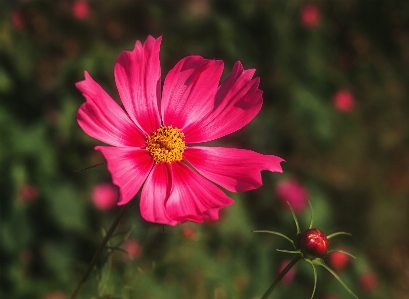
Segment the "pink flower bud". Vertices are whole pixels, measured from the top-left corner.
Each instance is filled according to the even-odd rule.
[[[313,259],[314,258],[323,256],[327,253],[329,246],[329,242],[325,234],[321,231],[317,229],[313,228],[303,231],[299,236],[299,247],[305,257]]]
[[[92,193],[92,198],[93,202],[98,209],[101,210],[107,210],[115,206],[115,205],[119,198],[119,192],[117,186],[114,185],[110,183],[101,183],[95,187]]]
[[[291,179],[290,180],[282,181],[277,184],[275,190],[276,195],[279,200],[287,207],[287,201],[291,206],[295,213],[302,212],[308,204],[308,193],[305,187],[300,184],[297,180]]]
[[[349,256],[346,254],[339,252],[331,252],[328,257],[329,259],[329,263],[332,269],[337,270],[335,271],[339,271],[343,270],[346,267],[350,260],[350,256]]]
[[[342,112],[351,112],[353,109],[355,105],[355,100],[352,94],[349,90],[344,89],[340,89],[334,96],[333,101],[334,107],[338,110]]]
[[[320,13],[318,9],[315,5],[307,4],[302,7],[301,12],[301,19],[302,23],[305,27],[310,28],[316,27],[319,23],[320,19]]]

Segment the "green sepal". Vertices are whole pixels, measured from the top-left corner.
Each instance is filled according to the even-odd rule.
[[[317,282],[317,273],[316,268],[314,264],[314,261],[319,258],[317,258],[313,261],[312,261],[308,259],[303,259],[310,264],[313,270],[314,278],[314,285],[311,297],[310,299],[312,299],[314,296],[316,288]]]
[[[329,239],[335,236],[340,235],[345,235],[352,236],[352,234],[345,232],[335,232],[337,233],[333,233],[327,236],[327,239]]]
[[[356,298],[358,299],[358,298],[347,286],[341,279],[331,268],[327,266],[323,260],[319,258],[316,258],[311,262],[315,264],[323,267],[334,276],[347,291]]]
[[[327,254],[334,252],[337,252],[345,254],[355,259],[356,259],[356,257],[350,253],[343,250],[335,249],[333,250],[329,250],[328,249]]]
[[[297,231],[297,235],[301,233],[301,232],[297,218],[289,202],[287,202],[288,205],[293,218],[296,226]]]
[[[299,250],[294,251],[286,250],[276,249],[276,251],[281,252],[293,254],[301,254],[301,251]]]
[[[311,216],[310,220],[309,229],[311,229],[313,225],[313,210],[311,202],[308,200],[309,207]]]

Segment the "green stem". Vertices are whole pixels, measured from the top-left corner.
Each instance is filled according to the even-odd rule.
[[[86,271],[77,286],[72,296],[71,295],[71,299],[76,299],[83,285],[84,284],[95,265],[102,251],[112,235],[124,214],[130,204],[125,204],[122,208],[115,219],[102,241],[92,259]]]
[[[275,287],[287,273],[302,257],[301,255],[297,255],[285,268],[281,271],[261,298],[262,299],[267,299],[268,297],[274,289]]]

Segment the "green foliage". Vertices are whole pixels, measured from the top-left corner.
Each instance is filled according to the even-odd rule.
[[[255,298],[262,294],[275,277],[285,254],[276,252],[274,248],[286,248],[286,241],[266,235],[251,234],[252,230],[275,230],[293,237],[294,225],[285,205],[280,203],[274,191],[277,181],[294,177],[305,185],[314,208],[314,226],[326,232],[349,231],[353,238],[334,238],[334,244],[357,255],[358,259],[336,274],[361,298],[389,298],[392,289],[395,298],[406,296],[404,266],[409,257],[408,219],[409,171],[408,36],[409,5],[407,1],[310,1],[319,11],[319,23],[310,27],[302,24],[301,13],[306,1],[106,1],[88,0],[89,15],[82,18],[73,13],[74,0],[54,1],[38,0],[34,1],[0,1],[0,298],[43,298],[50,293],[67,299],[74,289],[102,238],[100,228],[108,229],[118,210],[100,211],[92,204],[91,195],[94,185],[111,180],[105,165],[77,173],[73,170],[104,162],[102,156],[92,148],[99,143],[85,134],[76,123],[76,110],[85,101],[75,86],[86,69],[114,99],[119,100],[113,77],[114,60],[123,50],[131,50],[136,40],[145,40],[148,34],[155,36],[164,35],[161,50],[162,79],[178,60],[190,54],[224,60],[225,66],[224,79],[236,61],[240,60],[246,69],[255,68],[263,91],[264,105],[257,117],[244,129],[220,140],[218,144],[248,148],[285,158],[284,174],[263,174],[264,187],[235,196],[235,204],[224,210],[222,219],[218,223],[190,224],[164,228],[144,222],[139,215],[137,196],[120,225],[113,247],[128,239],[137,239],[143,252],[131,262],[121,250],[106,248],[104,256],[81,293],[81,298]],[[297,265],[295,278],[291,285],[280,284],[275,292],[276,298],[309,298],[313,285],[312,269]],[[317,269],[320,279],[314,298],[324,298],[328,293],[344,297],[345,291]],[[334,95],[340,90],[349,90],[356,104],[350,112],[342,112],[334,106]],[[378,281],[372,289],[362,287],[361,276],[368,271],[376,274]],[[302,228],[309,224],[309,214],[299,212],[297,216]]]

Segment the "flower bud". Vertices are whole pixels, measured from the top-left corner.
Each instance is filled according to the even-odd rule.
[[[329,246],[329,242],[325,234],[321,231],[317,229],[314,228],[303,231],[299,236],[299,247],[302,252],[304,257],[313,259],[314,258],[323,256],[327,253]]]

